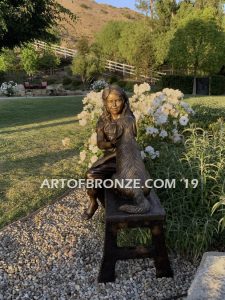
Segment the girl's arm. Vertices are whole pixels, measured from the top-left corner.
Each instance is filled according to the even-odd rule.
[[[103,150],[106,149],[110,149],[116,146],[112,145],[114,144],[108,141],[105,141],[104,136],[104,134],[102,130],[97,130],[97,144],[98,148]]]

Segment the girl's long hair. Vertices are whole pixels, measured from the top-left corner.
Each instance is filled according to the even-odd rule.
[[[125,92],[122,88],[116,85],[112,85],[108,86],[104,89],[102,94],[103,104],[103,112],[101,116],[101,119],[105,122],[110,122],[111,120],[111,114],[107,111],[106,104],[107,99],[110,94],[114,92],[119,95],[119,97],[123,100],[124,104],[123,110],[122,110],[121,114],[122,116],[126,116],[128,115],[133,117],[134,118],[135,118],[130,108],[129,101],[128,97]]]

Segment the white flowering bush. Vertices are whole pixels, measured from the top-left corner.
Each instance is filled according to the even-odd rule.
[[[155,149],[159,142],[178,143],[183,141],[182,131],[189,123],[190,118],[194,113],[193,109],[186,102],[182,101],[184,95],[180,91],[167,88],[160,92],[150,94],[151,89],[148,83],[144,83],[139,85],[134,85],[134,94],[129,100],[131,108],[136,118],[138,131],[138,141],[142,149],[141,154],[143,159],[147,158],[152,159],[157,159],[160,155],[159,150]],[[82,127],[91,122],[94,129],[98,118],[102,112],[102,91],[98,92],[91,91],[83,100],[84,107],[83,110],[78,116],[79,122]],[[91,137],[86,145],[84,150],[80,153],[80,163],[85,163],[89,166],[98,159],[98,158],[103,152],[97,149],[96,134],[94,130],[93,131]]]
[[[91,92],[87,94],[85,98],[82,100],[83,104],[83,111],[79,114],[78,115],[79,123],[81,126],[85,126],[87,123],[92,122],[95,127],[94,121],[97,121],[98,118],[102,112],[102,105],[103,107],[102,98],[102,91],[98,92],[91,91]]]
[[[96,80],[98,81],[94,81],[91,85],[91,90],[92,90],[96,92],[98,92],[102,90],[109,85],[108,84],[105,80]]]
[[[13,81],[8,81],[10,82],[5,82],[1,84],[1,91],[5,96],[9,97],[14,95],[16,91],[17,83],[16,83]]]

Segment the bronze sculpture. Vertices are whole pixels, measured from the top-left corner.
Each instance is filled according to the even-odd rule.
[[[146,197],[150,194],[150,189],[145,187],[145,181],[150,178],[142,160],[139,148],[135,138],[136,136],[136,124],[134,115],[130,108],[128,98],[125,92],[118,86],[109,86],[104,89],[102,96],[104,106],[103,107],[103,112],[98,121],[96,129],[97,133],[97,144],[99,148],[104,150],[104,155],[93,164],[86,174],[86,178],[93,179],[105,179],[112,178],[113,180],[118,179],[140,179],[140,188],[120,188],[116,191],[122,196],[134,200],[135,205],[126,204],[118,208],[122,211],[130,213],[144,213],[148,211],[150,207],[150,204]],[[84,218],[89,219],[93,216],[98,207],[98,198],[104,207],[104,190],[99,188],[97,189],[93,188],[87,190],[90,200],[88,207],[84,213]]]

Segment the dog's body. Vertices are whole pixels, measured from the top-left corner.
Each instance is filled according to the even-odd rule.
[[[125,179],[130,179],[133,181],[137,179],[140,183],[140,188],[136,188],[116,187],[116,188],[120,195],[126,198],[133,199],[136,205],[125,204],[120,207],[120,210],[128,213],[139,214],[147,212],[150,208],[150,203],[146,197],[150,194],[150,189],[145,186],[146,180],[150,179],[150,176],[146,170],[143,162],[141,156],[139,148],[135,138],[136,134],[136,130],[135,119],[131,116],[125,116],[118,119],[117,124],[117,138],[118,140],[116,146],[116,172],[112,178],[113,180],[118,179],[119,182]]]

